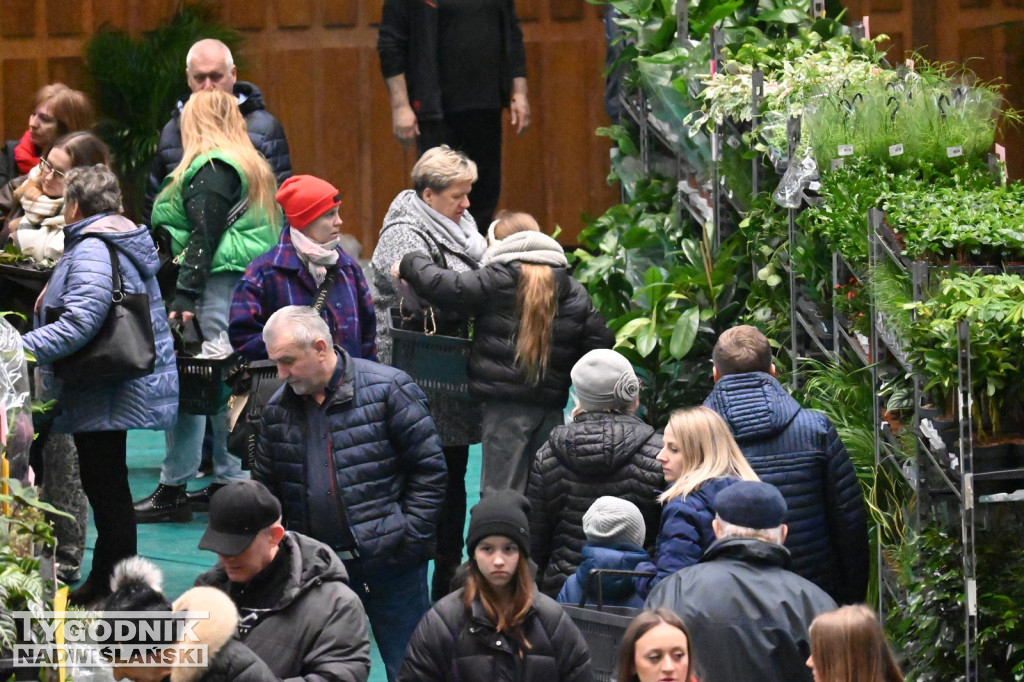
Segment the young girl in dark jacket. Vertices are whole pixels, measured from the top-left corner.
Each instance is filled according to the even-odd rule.
[[[467,541],[470,558],[463,567],[466,577],[464,587],[439,600],[419,623],[412,637],[398,678],[399,682],[475,680],[494,682],[582,682],[592,680],[589,649],[582,635],[559,604],[536,590],[528,565],[529,552],[528,503],[522,495],[510,490],[490,491],[472,510]]]
[[[672,412],[664,436],[664,447],[657,457],[662,464],[665,481],[671,486],[658,498],[664,505],[655,553],[655,563],[640,563],[636,571],[656,571],[656,577],[635,579],[638,594],[645,597],[657,582],[682,568],[698,563],[702,554],[715,539],[711,524],[715,517],[714,499],[718,492],[739,480],[759,480],[739,449],[725,421],[709,407],[696,407]]]
[[[507,213],[491,224],[488,236],[489,246],[481,269],[458,273],[437,267],[426,253],[410,253],[402,259],[398,273],[422,298],[433,305],[476,318],[469,362],[470,392],[484,402],[481,488],[511,488],[524,493],[531,460],[554,426],[562,423],[573,364],[591,349],[611,347],[614,339],[583,287],[569,275],[563,249],[555,240],[541,233],[534,217],[524,213]]]

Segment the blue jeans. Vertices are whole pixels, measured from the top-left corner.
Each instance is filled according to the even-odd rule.
[[[344,561],[349,574],[349,583],[362,602],[368,617],[373,635],[385,667],[389,682],[394,682],[402,665],[407,647],[417,624],[430,607],[430,603],[427,585],[427,561],[411,567],[379,567],[370,572],[363,570],[359,559]]]
[[[175,426],[166,432],[167,453],[161,469],[160,482],[172,486],[184,485],[196,475],[200,465],[207,416],[179,412]],[[227,331],[232,294],[236,283],[241,277],[240,273],[221,273],[208,276],[205,291],[196,304],[196,314],[204,339],[211,340]],[[214,483],[225,483],[231,480],[248,478],[248,472],[241,470],[241,459],[227,452],[228,417],[225,411],[209,417],[212,425]]]

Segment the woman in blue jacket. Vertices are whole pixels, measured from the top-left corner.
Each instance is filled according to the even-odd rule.
[[[656,572],[655,577],[634,579],[638,594],[645,597],[656,583],[680,569],[698,563],[702,554],[715,539],[712,524],[716,514],[714,500],[719,491],[740,480],[759,480],[739,449],[725,421],[709,407],[695,407],[672,412],[664,436],[664,446],[657,458],[662,464],[664,477],[670,487],[658,498],[664,505],[655,553],[655,563],[645,562],[636,566],[635,571]]]
[[[126,465],[126,433],[128,429],[164,430],[173,425],[177,410],[178,384],[171,337],[155,276],[159,264],[155,248],[147,229],[120,215],[121,195],[116,176],[103,164],[69,170],[65,178],[65,249],[36,308],[36,328],[23,336],[24,347],[33,353],[42,370],[42,391],[45,399],[56,399],[54,432],[72,433],[78,451],[83,488],[93,509],[97,533],[92,569],[87,580],[68,596],[73,605],[88,605],[110,593],[109,581],[115,563],[136,553],[136,529]],[[108,244],[117,250],[121,274],[127,293],[148,293],[156,350],[155,370],[145,377],[121,381],[66,384],[53,373],[51,364],[82,349],[101,329],[111,304],[112,274]],[[43,322],[57,311],[60,315],[48,325]]]

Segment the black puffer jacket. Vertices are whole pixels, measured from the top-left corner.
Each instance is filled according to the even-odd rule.
[[[586,290],[564,268],[554,267],[557,308],[553,324],[551,350],[547,372],[536,387],[527,385],[523,370],[516,365],[515,357],[519,320],[516,311],[520,267],[518,263],[489,265],[478,270],[455,272],[438,267],[426,253],[417,252],[403,257],[400,273],[422,297],[433,305],[475,318],[474,334],[469,363],[470,393],[481,399],[499,399],[558,409],[565,407],[571,382],[570,371],[582,355],[596,348],[611,348],[615,338],[593,305]]]
[[[237,80],[234,86],[235,97],[244,96],[245,100],[238,106],[246,122],[248,135],[254,146],[267,160],[279,185],[292,175],[289,146],[282,126],[278,119],[268,112],[260,89],[252,83]],[[146,197],[145,216],[148,222],[154,201],[164,180],[179,164],[183,156],[183,147],[180,128],[180,114],[186,98],[172,111],[172,117],[161,131],[156,154],[152,160]]]
[[[645,604],[646,609],[665,607],[677,613],[688,627],[699,667],[698,678],[704,682],[812,682],[813,675],[805,663],[810,654],[809,625],[818,614],[837,608],[835,602],[817,586],[786,569],[789,554],[781,545],[752,538],[728,537],[712,543],[698,564],[679,570],[655,586]]]
[[[232,583],[220,564],[198,577],[195,584],[215,587],[232,596],[236,603],[259,603],[263,608],[242,609],[243,642],[260,656],[277,676],[285,680],[304,680],[308,682],[366,682],[370,666],[366,614],[358,597],[348,586],[348,576],[343,563],[328,546],[300,534],[287,532],[280,544],[280,555],[285,563],[279,570],[285,575],[282,586],[280,576],[267,576],[270,580],[263,580],[263,572],[245,584]]]
[[[345,506],[349,526],[367,572],[379,566],[410,566],[432,558],[436,521],[446,488],[446,469],[440,443],[423,394],[407,374],[391,367],[351,356],[338,349],[344,356],[345,376],[326,406],[336,487]],[[289,529],[305,534],[309,529],[305,446],[319,450],[323,444],[307,443],[304,399],[285,384],[266,405],[257,439],[253,478],[265,484],[282,503],[284,525]]]
[[[653,546],[658,533],[661,509],[656,497],[665,485],[661,465],[655,458],[662,447],[662,436],[633,414],[586,412],[578,415],[572,424],[555,427],[533,461],[527,492],[530,503],[531,558],[538,564],[538,585],[547,595],[557,595],[566,579],[575,573],[583,560],[582,550],[586,540],[582,524],[583,515],[597,498],[608,495],[628,500],[640,507],[647,529],[645,547]]]
[[[742,452],[761,480],[776,486],[786,499],[788,534],[785,544],[792,556],[792,570],[818,585],[841,604],[861,603],[866,597],[869,571],[869,556],[865,501],[850,458],[833,425],[823,413],[802,408],[774,377],[760,371],[726,376],[720,379],[705,402],[728,422]]]
[[[519,648],[513,645],[505,633],[498,633],[478,600],[473,603],[471,614],[463,606],[463,588],[437,602],[419,623],[412,637],[398,678],[399,682],[589,682],[592,678],[589,649],[582,635],[561,606],[543,594],[537,594],[524,623],[524,634],[531,647],[518,656]]]

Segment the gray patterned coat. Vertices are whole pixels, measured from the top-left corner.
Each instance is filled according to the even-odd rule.
[[[371,259],[371,271],[369,281],[377,319],[377,349],[379,362],[391,365],[392,340],[388,328],[388,310],[399,305],[401,299],[396,281],[390,274],[391,265],[407,254],[418,251],[427,253],[439,264],[442,258],[447,268],[456,272],[468,271],[471,267],[465,262],[466,252],[456,243],[427,224],[413,203],[416,197],[414,190],[405,190],[396,197],[385,216],[378,243]],[[481,413],[478,404],[435,396],[431,396],[430,409],[442,441],[443,445],[460,445],[480,442]],[[472,216],[467,212],[462,218],[474,225]],[[428,231],[435,241],[423,238],[422,233]]]

